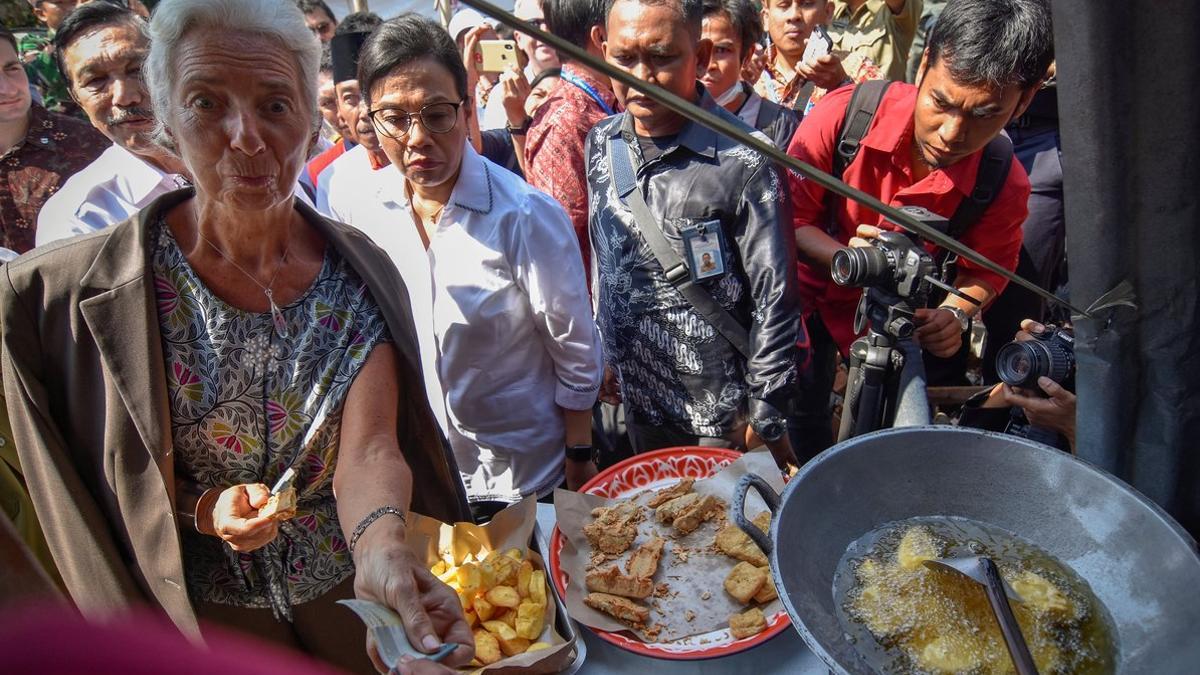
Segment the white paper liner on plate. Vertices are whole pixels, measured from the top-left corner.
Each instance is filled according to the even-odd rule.
[[[609,632],[626,631],[649,643],[669,642],[727,628],[730,615],[760,606],[768,620],[783,609],[778,599],[764,605],[743,605],[724,591],[724,580],[737,561],[717,551],[713,545],[716,531],[730,520],[727,507],[724,518],[714,518],[686,536],[681,536],[673,527],[657,522],[653,509],[644,506],[654,495],[652,489],[637,495],[636,503],[643,505],[646,517],[640,525],[637,538],[625,555],[600,565],[617,564],[623,572],[625,562],[636,548],[657,534],[667,541],[654,582],[668,584],[671,590],[665,597],[653,597],[644,602],[651,607],[649,626],[662,626],[657,636],[648,635],[584,604],[583,600],[587,593],[584,580],[592,554],[591,546],[583,533],[583,527],[593,520],[590,513],[593,508],[625,501],[559,490],[554,494],[558,526],[565,539],[559,561],[569,579],[564,600],[572,618],[588,626]],[[737,481],[748,472],[760,475],[778,492],[785,486],[773,459],[768,452],[754,452],[745,455],[710,478],[696,481],[694,491],[701,494],[711,494],[731,505]],[[746,500],[746,514],[750,519],[767,508],[759,495],[751,491]],[[679,480],[672,478],[653,488],[669,487]],[[687,559],[684,563],[673,549],[687,552]],[[686,619],[688,610],[694,613],[691,622]]]

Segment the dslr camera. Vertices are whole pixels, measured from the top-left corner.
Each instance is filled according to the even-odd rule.
[[[1044,332],[1032,334],[1033,340],[1011,342],[1003,346],[997,354],[996,371],[1001,380],[1010,386],[1024,388],[1040,393],[1041,389],[1037,385],[1038,379],[1044,375],[1073,393],[1076,367],[1073,336],[1068,330],[1049,325]]]
[[[938,264],[916,236],[896,231],[882,231],[877,238],[871,240],[872,247],[847,247],[834,252],[831,265],[831,277],[838,285],[846,287],[874,288],[906,300],[915,300],[914,306],[923,307],[932,289],[930,278],[938,278]],[[900,207],[907,214],[940,231],[946,231],[948,224],[947,220],[921,207]]]

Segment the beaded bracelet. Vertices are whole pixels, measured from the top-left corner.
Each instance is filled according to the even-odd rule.
[[[387,514],[392,514],[398,516],[405,525],[407,524],[406,516],[402,510],[392,506],[384,506],[375,510],[363,518],[354,529],[348,544],[349,551],[352,555],[358,540],[370,525],[381,517]]]

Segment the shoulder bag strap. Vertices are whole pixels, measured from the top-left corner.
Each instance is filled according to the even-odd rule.
[[[617,194],[632,214],[640,232],[663,270],[667,281],[740,353],[749,360],[752,356],[748,331],[712,297],[704,287],[693,283],[688,266],[674,249],[663,233],[645,200],[638,184],[630,146],[619,134],[609,139],[609,167]]]
[[[862,140],[867,134],[884,95],[890,84],[888,80],[868,80],[856,86],[847,107],[832,160],[831,175],[841,181],[845,171],[857,156]],[[826,202],[827,220],[827,233],[836,238],[839,229],[836,221],[835,210],[836,195],[827,192]]]

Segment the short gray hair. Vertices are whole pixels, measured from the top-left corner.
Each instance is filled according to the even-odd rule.
[[[185,35],[195,29],[213,28],[254,33],[278,40],[294,57],[301,73],[301,93],[308,104],[314,132],[322,119],[317,102],[317,82],[322,51],[320,42],[307,26],[303,14],[293,0],[162,0],[154,11],[147,29],[151,45],[144,68],[145,80],[157,121],[156,141],[174,151],[173,145],[165,133],[165,124],[171,110],[170,95],[175,73],[173,56]]]

